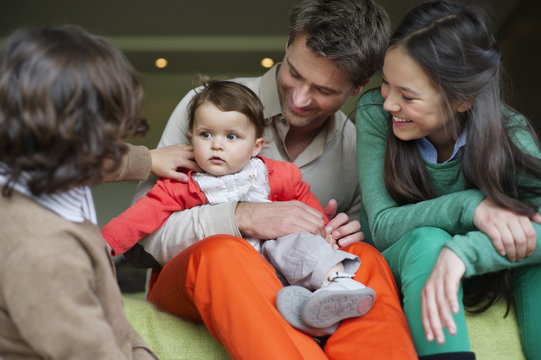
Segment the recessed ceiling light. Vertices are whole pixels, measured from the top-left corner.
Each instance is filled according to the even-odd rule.
[[[271,68],[274,64],[274,60],[270,58],[263,58],[260,63],[262,67],[267,68]]]
[[[155,60],[155,65],[156,67],[162,69],[160,68],[165,68],[167,66],[168,62],[165,58],[159,58]]]

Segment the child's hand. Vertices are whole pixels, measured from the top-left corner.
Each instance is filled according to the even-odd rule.
[[[528,216],[517,214],[509,210],[502,208],[489,199],[485,199],[477,207],[474,214],[474,225],[480,230],[489,236],[495,248],[502,256],[506,256],[510,261],[519,261],[532,254],[536,246],[536,234],[531,221],[541,222],[541,217],[538,213],[530,219]]]
[[[334,250],[339,249],[339,246],[337,242],[333,237],[331,234],[327,234],[326,239],[326,240],[333,248]]]
[[[461,280],[465,273],[465,266],[463,262],[454,252],[445,247],[441,252],[431,274],[428,279],[422,292],[422,319],[427,340],[432,342],[435,338],[439,344],[445,343],[445,338],[442,327],[446,327],[451,335],[456,334],[456,326],[451,313],[457,314],[459,310],[458,298],[457,295]]]
[[[364,233],[360,232],[361,228],[360,222],[356,220],[350,221],[348,216],[344,213],[336,214],[337,210],[337,203],[335,199],[330,199],[324,209],[325,213],[329,220],[325,230],[326,230],[327,234],[331,235],[338,247],[344,247],[355,242],[364,241]]]
[[[194,160],[193,145],[181,144],[165,147],[151,150],[152,164],[152,173],[160,177],[169,178],[186,183],[188,180],[188,176],[183,172],[179,171],[179,169],[188,169],[196,171],[203,171]]]

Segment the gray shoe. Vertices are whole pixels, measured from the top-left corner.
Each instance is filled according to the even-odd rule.
[[[323,328],[317,328],[309,326],[302,320],[301,316],[303,307],[312,294],[312,292],[305,288],[298,286],[287,286],[280,290],[276,299],[276,305],[278,310],[287,322],[297,329],[302,331],[314,337],[319,337],[328,336],[334,333],[338,327],[338,323],[332,324]]]
[[[301,320],[309,326],[317,328],[324,328],[337,323],[344,319],[361,316],[367,313],[371,308],[375,300],[375,292],[352,278],[352,274],[337,273],[329,278],[330,284],[317,290],[307,299],[302,310]]]

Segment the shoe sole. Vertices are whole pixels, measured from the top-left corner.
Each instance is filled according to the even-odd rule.
[[[298,286],[286,286],[277,294],[276,303],[277,309],[287,322],[295,328],[315,337],[330,336],[336,329],[338,324],[332,324],[323,328],[315,328],[310,326],[303,322],[302,317],[302,310],[308,299],[312,296],[312,292],[305,288]]]
[[[324,328],[348,318],[359,317],[365,315],[371,308],[375,300],[375,292],[367,286],[354,292],[350,290],[338,291],[320,291],[312,295],[306,302],[302,310],[301,318],[303,322],[309,326],[319,328]]]

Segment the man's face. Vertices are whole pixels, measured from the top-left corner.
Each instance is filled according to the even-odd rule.
[[[354,88],[353,82],[340,71],[333,61],[326,58],[317,56],[313,51],[306,46],[306,35],[298,35],[293,43],[288,44],[283,63],[280,68],[277,77],[278,89],[283,112],[290,126],[317,128],[333,114],[340,109],[349,96],[354,96],[359,92],[360,87]]]

